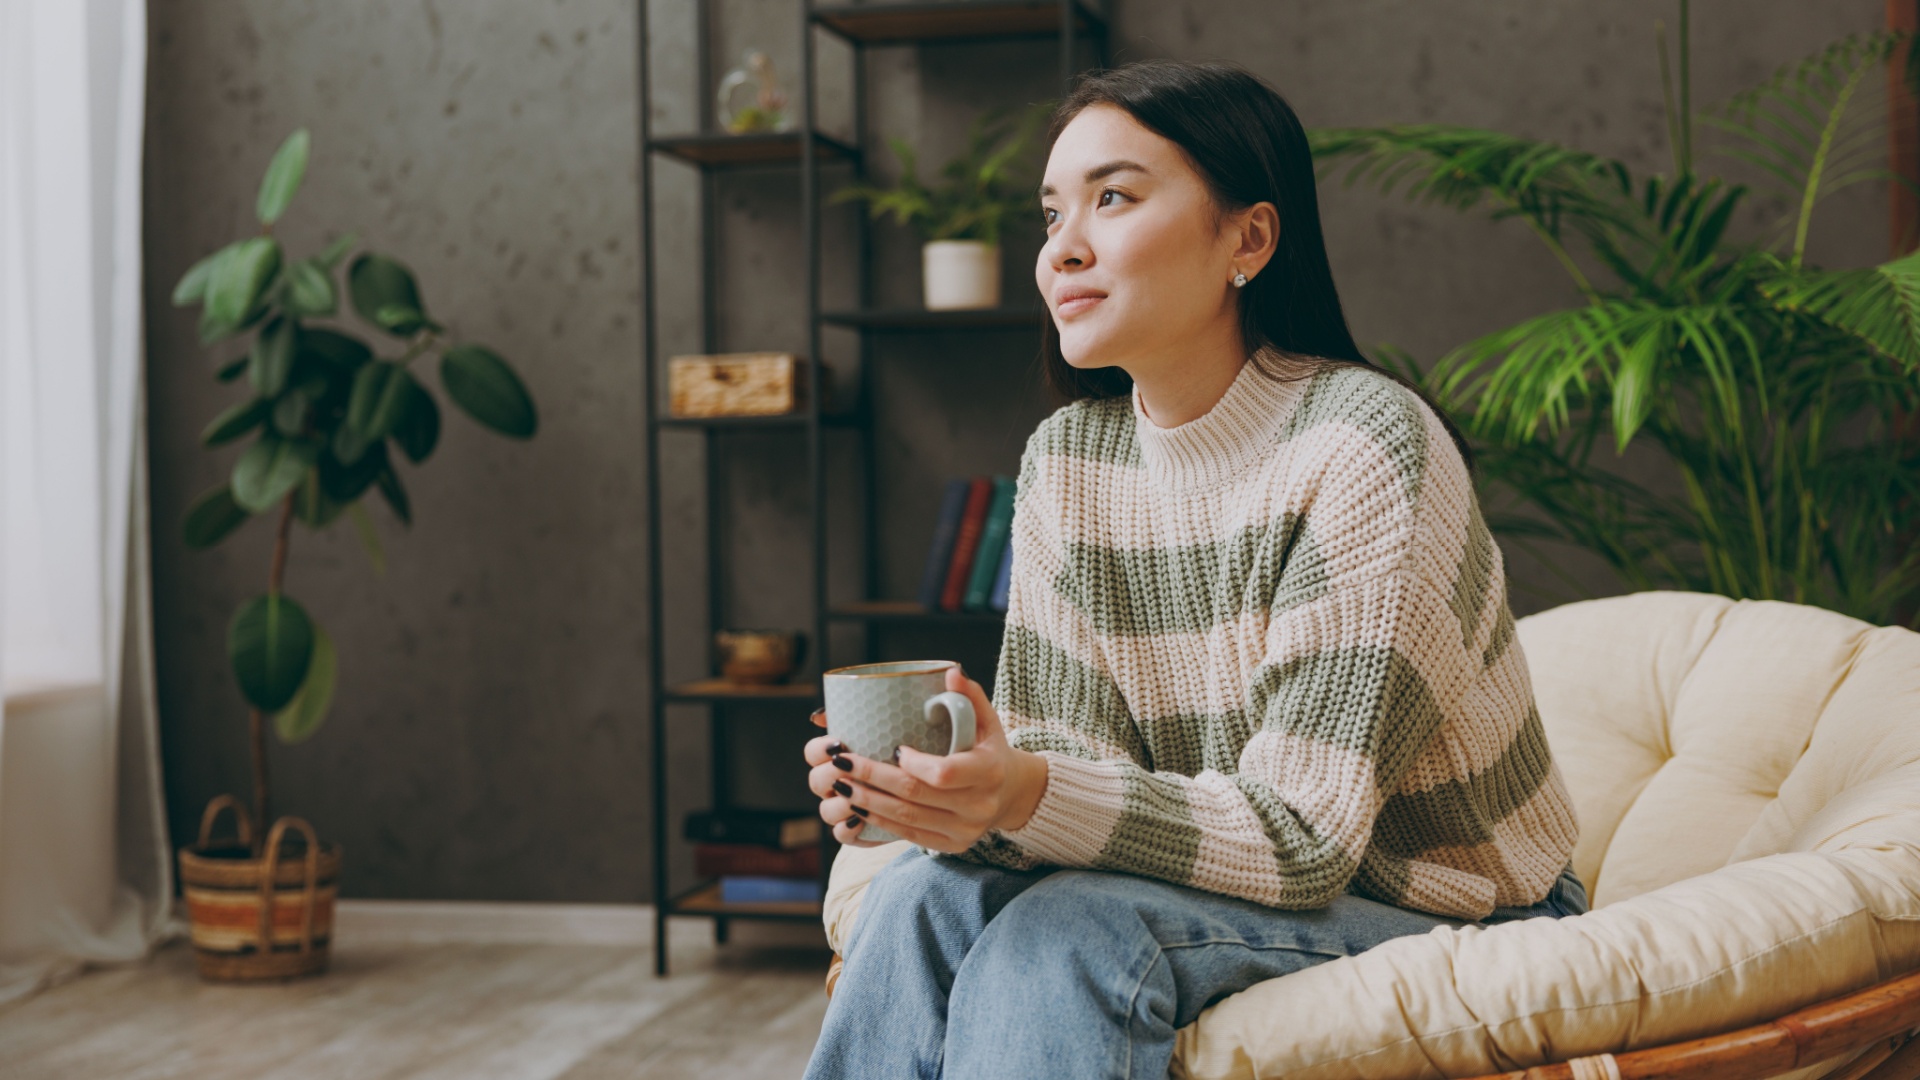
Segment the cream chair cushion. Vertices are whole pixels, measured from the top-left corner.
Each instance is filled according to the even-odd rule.
[[[1469,1077],[1600,1052],[1639,1049],[1744,1026],[1920,967],[1920,635],[1797,605],[1658,591],[1569,605],[1520,620],[1518,629],[1554,754],[1574,796],[1583,834],[1573,857],[1596,909],[1577,918],[1434,930],[1256,985],[1213,1005],[1179,1033],[1173,1075],[1198,1078]],[[842,948],[867,880],[907,844],[843,849],[832,868],[824,919],[831,944]]]

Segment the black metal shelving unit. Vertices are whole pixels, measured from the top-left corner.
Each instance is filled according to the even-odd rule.
[[[912,602],[878,599],[829,606],[824,433],[844,429],[860,440],[867,569],[861,595],[874,598],[877,585],[873,434],[867,340],[873,334],[927,334],[1038,328],[1043,309],[1036,305],[969,311],[873,308],[866,217],[859,217],[857,309],[826,311],[821,304],[820,178],[828,166],[860,175],[866,145],[865,52],[869,47],[1059,39],[1059,85],[1070,85],[1084,45],[1097,67],[1106,60],[1106,19],[1089,0],[946,0],[824,5],[796,0],[801,36],[800,72],[795,96],[799,131],[751,135],[716,133],[710,96],[711,2],[699,0],[696,65],[701,132],[656,136],[649,110],[648,0],[639,1],[642,262],[647,433],[650,618],[649,671],[656,976],[668,973],[667,920],[675,915],[712,918],[716,943],[725,943],[731,919],[818,920],[821,903],[731,904],[721,902],[717,880],[675,891],[668,885],[667,706],[708,705],[715,805],[727,806],[727,716],[738,707],[790,711],[799,733],[814,734],[805,717],[821,703],[817,673],[840,663],[827,655],[832,624],[992,628],[1004,624],[999,612],[930,612]],[[704,432],[707,505],[713,508],[725,432],[740,429],[790,429],[805,439],[810,515],[812,642],[809,670],[793,683],[761,688],[736,687],[713,677],[668,685],[665,677],[660,488],[663,431]],[[701,170],[702,351],[713,352],[719,340],[716,273],[718,174],[744,168],[791,168],[799,188],[807,320],[808,392],[803,410],[777,417],[694,419],[661,416],[656,296],[653,164],[658,154]],[[854,133],[850,143],[817,130],[815,83],[816,33],[835,35],[852,47]],[[859,336],[858,378],[852,387],[835,387],[854,401],[850,411],[823,412],[822,328],[849,328]],[[727,625],[720,534],[710,512],[708,534],[708,631]],[[837,844],[823,821],[820,881],[823,891]],[[872,654],[872,634],[867,633],[861,651]]]

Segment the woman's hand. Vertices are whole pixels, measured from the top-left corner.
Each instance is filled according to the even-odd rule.
[[[858,839],[862,827],[869,818],[888,831],[928,849],[948,853],[964,852],[992,828],[1016,828],[1026,823],[1044,791],[1048,772],[1044,757],[1009,746],[997,714],[979,684],[957,667],[948,670],[946,689],[965,694],[974,705],[977,741],[972,749],[952,755],[929,754],[901,746],[897,765],[849,753],[832,736],[817,737],[806,744],[810,789],[822,798],[820,813],[842,845],[873,847],[881,842]],[[811,717],[817,725],[827,726],[824,709]]]

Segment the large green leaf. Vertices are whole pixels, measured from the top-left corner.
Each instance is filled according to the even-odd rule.
[[[279,593],[270,593],[247,602],[236,613],[229,626],[227,640],[230,663],[244,696],[255,707],[270,714],[285,707],[300,687],[310,666],[314,643],[314,627],[300,604]]]
[[[287,269],[281,304],[291,316],[322,316],[334,314],[337,309],[337,300],[333,282],[327,268],[315,259],[304,259],[291,264]]]
[[[200,326],[202,343],[208,343],[231,334],[256,317],[262,306],[263,290],[279,268],[281,256],[278,244],[269,237],[254,237],[229,246],[218,254],[209,274]]]
[[[291,320],[286,318],[274,318],[257,336],[249,355],[248,377],[257,394],[267,398],[277,397],[284,391],[294,363],[297,335],[297,328]]]
[[[355,311],[364,319],[397,336],[410,336],[428,323],[412,272],[398,261],[382,255],[363,253],[351,263],[348,274],[349,295]]]
[[[532,399],[514,371],[498,356],[482,346],[463,344],[448,350],[443,357],[441,367],[442,382],[449,396],[477,421],[502,434],[517,438],[530,438],[537,429],[537,417]]]
[[[395,430],[407,408],[414,380],[403,366],[389,361],[376,360],[363,366],[355,376],[345,418],[334,446],[336,454],[343,461],[357,461],[367,448],[383,440]]]
[[[225,484],[197,498],[186,516],[183,530],[185,542],[189,547],[199,549],[213,546],[247,520],[250,515],[233,500],[230,488]]]
[[[329,711],[336,683],[336,653],[330,637],[317,623],[312,628],[312,653],[305,676],[294,696],[274,717],[275,729],[283,743],[294,744],[309,738],[321,725]]]
[[[298,388],[284,393],[273,407],[271,420],[274,430],[285,436],[298,436],[303,434],[311,403],[306,393]]]
[[[316,462],[318,450],[315,444],[307,440],[286,438],[267,432],[245,451],[236,463],[232,475],[233,498],[244,508],[255,513],[266,510],[295,488]]]
[[[206,426],[201,435],[201,441],[208,446],[219,445],[236,439],[256,427],[268,416],[272,408],[271,401],[259,397],[233,405],[225,410]]]
[[[351,373],[372,359],[372,351],[367,345],[357,339],[330,329],[302,327],[298,347],[304,353],[309,354],[327,366],[342,372]]]
[[[212,275],[213,268],[222,253],[217,251],[192,264],[176,285],[171,298],[173,306],[183,306],[203,300]]]
[[[440,428],[440,413],[433,396],[415,381],[409,380],[410,388],[401,418],[392,435],[408,458],[417,465],[426,460],[436,446]]]
[[[310,144],[309,132],[304,128],[295,131],[284,141],[269,165],[258,193],[256,204],[257,217],[263,225],[271,226],[282,216],[303,179],[308,163]]]

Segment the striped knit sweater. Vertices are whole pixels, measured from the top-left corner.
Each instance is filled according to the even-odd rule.
[[[1046,759],[1049,782],[1029,820],[1017,829],[991,831],[957,858],[1018,869],[1043,865],[1123,871],[1291,910],[1323,907],[1343,891],[1459,919],[1480,920],[1498,906],[1539,902],[1567,862],[1578,831],[1568,792],[1549,754],[1506,596],[1503,568],[1457,448],[1424,401],[1378,372],[1357,365],[1327,364],[1306,378],[1276,383],[1245,362],[1227,392],[1206,415],[1169,429],[1156,426],[1133,396],[1071,403],[1040,424],[1024,449],[1013,526],[1014,564],[993,702],[1013,745]]]

